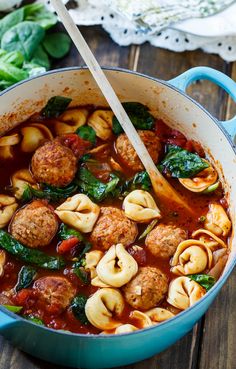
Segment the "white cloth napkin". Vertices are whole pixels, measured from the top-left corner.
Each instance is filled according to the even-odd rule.
[[[236,61],[236,1],[230,0],[129,0],[73,0],[78,6],[70,10],[71,15],[77,25],[94,25],[101,24],[115,42],[122,46],[127,46],[131,44],[141,44],[147,41],[156,46],[176,51],[193,50],[201,47],[206,52],[218,54],[227,61]],[[48,6],[49,1],[37,0],[44,3]],[[69,0],[63,0],[66,4]]]

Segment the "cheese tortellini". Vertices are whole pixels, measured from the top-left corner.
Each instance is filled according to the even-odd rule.
[[[121,334],[134,332],[135,331],[139,329],[133,325],[129,324],[123,324],[116,328],[114,333],[117,334]]]
[[[117,320],[123,311],[124,309],[124,300],[122,294],[118,290],[111,288],[101,288],[90,297],[88,299],[85,306],[85,313],[90,323],[94,326],[100,329],[105,330],[111,330],[116,328],[122,324]]]
[[[0,139],[0,158],[3,159],[12,159],[13,157],[13,146],[17,145],[20,141],[20,135],[17,133],[11,135],[2,137]]]
[[[181,310],[184,310],[191,306],[195,303],[202,297],[204,296],[206,292],[204,288],[202,287],[196,282],[185,276],[182,276],[175,279],[170,283],[168,293],[167,302],[173,306]]]
[[[175,316],[173,313],[166,309],[157,307],[158,308],[154,308],[147,311],[145,313],[151,320],[154,324],[156,323],[160,323],[169,319]]]
[[[18,206],[17,201],[16,203],[15,197],[12,197],[4,194],[0,194],[0,228],[4,228],[10,221]]]
[[[21,169],[16,172],[15,172],[11,178],[11,181],[13,189],[14,196],[18,199],[21,199],[22,196],[27,186],[27,185],[31,185],[33,188],[37,188],[38,187],[29,170],[27,169]]]
[[[4,266],[6,262],[6,254],[4,250],[0,250],[0,276],[1,278],[4,274]]]
[[[65,111],[64,113],[60,115],[59,120],[61,121],[56,121],[54,128],[57,135],[61,135],[75,132],[77,129],[85,124],[89,113],[87,109],[81,108],[73,108]]]
[[[85,269],[90,272],[90,276],[92,280],[94,278],[97,276],[96,267],[99,261],[100,261],[103,256],[103,252],[99,250],[93,250],[85,254]]]
[[[38,148],[43,141],[48,140],[52,140],[53,138],[51,131],[43,124],[35,123],[33,123],[21,129],[21,133],[23,137],[21,143],[21,150],[28,153],[33,152]]]
[[[122,244],[118,244],[110,247],[107,252],[99,262],[96,269],[97,274],[100,280],[105,283],[111,286],[116,287],[120,287],[124,285],[130,281],[138,271],[138,265],[136,261],[126,250]]]
[[[141,190],[134,190],[125,197],[123,204],[123,208],[126,216],[130,219],[140,223],[144,222],[148,222],[154,219],[159,219],[161,216],[160,211],[157,206],[153,198],[147,191]]]
[[[91,232],[98,217],[100,212],[99,206],[91,201],[87,195],[81,194],[77,194],[72,197],[68,198],[66,201],[56,208],[55,212],[62,221],[67,224],[77,229],[82,232],[86,233]]]
[[[179,178],[179,181],[184,187],[193,192],[202,192],[206,190],[211,186],[216,183],[218,176],[217,172],[216,171],[213,167],[207,160],[203,159],[202,160],[209,164],[209,167],[200,172],[193,177],[191,178]]]
[[[149,327],[153,325],[152,321],[149,316],[145,313],[138,310],[135,310],[131,312],[129,316],[131,319],[135,320],[136,324],[141,328],[145,328]]]
[[[112,111],[110,110],[97,110],[89,117],[88,121],[88,125],[93,128],[96,133],[96,135],[100,138],[105,141],[111,138],[112,136],[112,120],[114,115]]]
[[[227,236],[230,231],[231,227],[231,222],[228,217],[224,209],[221,205],[215,203],[211,203],[209,207],[209,210],[207,214],[206,219],[204,223],[204,227],[208,230],[214,233],[215,235],[220,236]]]
[[[206,246],[204,242],[198,240],[190,239],[180,243],[176,250],[176,251],[171,261],[171,267],[172,265],[171,271],[178,275],[183,275],[196,274],[202,272],[207,268],[211,268],[212,262],[212,258],[213,258],[211,249]]]
[[[213,233],[212,232],[205,229],[198,229],[192,233],[192,237],[197,238],[195,237],[199,237],[199,240],[205,244],[209,248],[213,251],[216,249],[221,248],[221,247],[227,249],[227,246],[225,242],[218,237]]]

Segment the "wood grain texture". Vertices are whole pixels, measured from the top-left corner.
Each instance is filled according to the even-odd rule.
[[[211,308],[201,322],[197,324],[191,332],[166,351],[152,358],[136,364],[122,367],[119,369],[232,369],[236,368],[236,344],[235,325],[236,313],[235,309],[236,291],[234,284],[235,272],[231,277]],[[167,80],[172,78],[192,67],[202,65],[210,66],[232,76],[236,81],[236,64],[228,64],[221,60],[218,56],[206,54],[199,50],[191,52],[177,53],[152,47],[147,43],[141,46],[121,47],[117,46],[100,27],[81,27],[82,32],[99,61],[104,66],[117,66],[132,69],[159,78]],[[221,89],[209,82],[203,81],[193,84],[187,92],[195,99],[204,105],[214,116],[225,119],[236,113],[235,105]],[[0,369],[55,369],[59,367],[41,361],[21,352],[7,343],[4,339],[0,337]],[[53,64],[54,68],[80,65],[84,64],[73,46],[68,56],[62,60],[57,61]]]

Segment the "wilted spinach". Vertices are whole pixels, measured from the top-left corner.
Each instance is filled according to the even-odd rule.
[[[78,231],[74,229],[69,227],[63,223],[60,226],[58,234],[59,239],[62,240],[66,240],[72,237],[77,237],[79,241],[82,241],[84,239],[81,233]]]
[[[45,107],[43,108],[41,113],[42,115],[43,116],[47,118],[55,118],[59,116],[65,111],[69,104],[72,100],[71,98],[60,96],[55,96],[51,98],[50,98],[47,103]]]
[[[77,129],[76,132],[83,140],[90,141],[93,146],[96,142],[96,134],[93,128],[89,126],[85,125],[87,126],[82,126]]]
[[[122,105],[136,129],[149,130],[153,128],[154,124],[154,117],[149,113],[148,108],[144,105],[140,103],[136,102],[124,102],[126,103],[122,103]],[[112,127],[114,134],[118,135],[123,132],[123,129],[115,115],[113,118],[113,123],[112,121],[113,127]]]
[[[209,164],[201,159],[199,155],[190,152],[178,146],[172,145],[167,145],[167,153],[165,157],[160,164],[159,167],[162,172],[166,170],[166,171],[170,173],[172,177],[177,178],[190,178],[192,177],[201,171],[209,167]]]
[[[85,311],[85,306],[87,301],[87,297],[83,295],[80,294],[73,299],[71,304],[71,308],[74,315],[81,323],[85,325],[89,324],[89,322],[86,316]]]
[[[77,191],[78,185],[74,183],[72,183],[64,188],[60,188],[45,184],[41,184],[41,190],[34,189],[31,185],[27,185],[24,191],[21,199],[23,202],[27,202],[33,199],[34,198],[46,199],[52,202],[56,202],[61,199],[66,198],[67,198]]]
[[[79,171],[77,176],[78,184],[79,188],[82,193],[84,193],[90,197],[95,201],[99,202],[105,199],[116,187],[120,180],[120,178],[114,174],[111,174],[110,177],[111,180],[107,183],[104,183],[100,181],[87,169],[83,167]]]
[[[31,315],[23,315],[22,317],[25,319],[30,321],[34,323],[39,325],[44,326],[44,322],[40,319]]]
[[[198,283],[208,291],[212,288],[215,283],[216,282],[214,277],[206,274],[196,274],[194,275],[188,275],[189,278],[194,281]]]
[[[22,289],[29,287],[31,285],[35,278],[37,273],[36,269],[30,266],[23,266],[20,271],[18,275],[18,279],[15,289],[17,292],[21,290]]]

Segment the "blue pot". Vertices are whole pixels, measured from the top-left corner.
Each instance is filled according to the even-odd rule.
[[[14,345],[20,349],[34,356],[50,362],[62,365],[80,368],[108,368],[130,364],[145,359],[166,349],[187,333],[206,311],[231,273],[236,261],[234,242],[232,239],[232,251],[223,275],[212,289],[200,300],[193,306],[175,317],[158,325],[128,334],[96,336],[69,333],[51,330],[27,321],[0,306],[0,333]],[[223,87],[236,101],[236,83],[220,72],[206,67],[190,69],[180,76],[168,82],[164,82],[153,78],[136,73],[119,69],[105,69],[106,73],[118,95],[122,100],[139,101],[145,103],[153,110],[158,110],[158,115],[168,119],[170,125],[181,130],[188,136],[200,141],[205,149],[212,154],[216,164],[220,163],[219,171],[226,178],[225,182],[232,220],[235,221],[236,197],[236,189],[234,185],[236,177],[235,149],[232,139],[236,131],[236,117],[227,122],[219,122],[183,92],[190,83],[199,79],[208,79]],[[14,126],[19,122],[20,118],[25,119],[34,112],[39,110],[52,95],[67,95],[73,97],[75,104],[92,103],[99,105],[106,104],[90,74],[87,69],[75,68],[69,68],[50,72],[38,77],[26,81],[4,91],[0,96],[0,133]],[[16,111],[16,115],[8,114]]]

